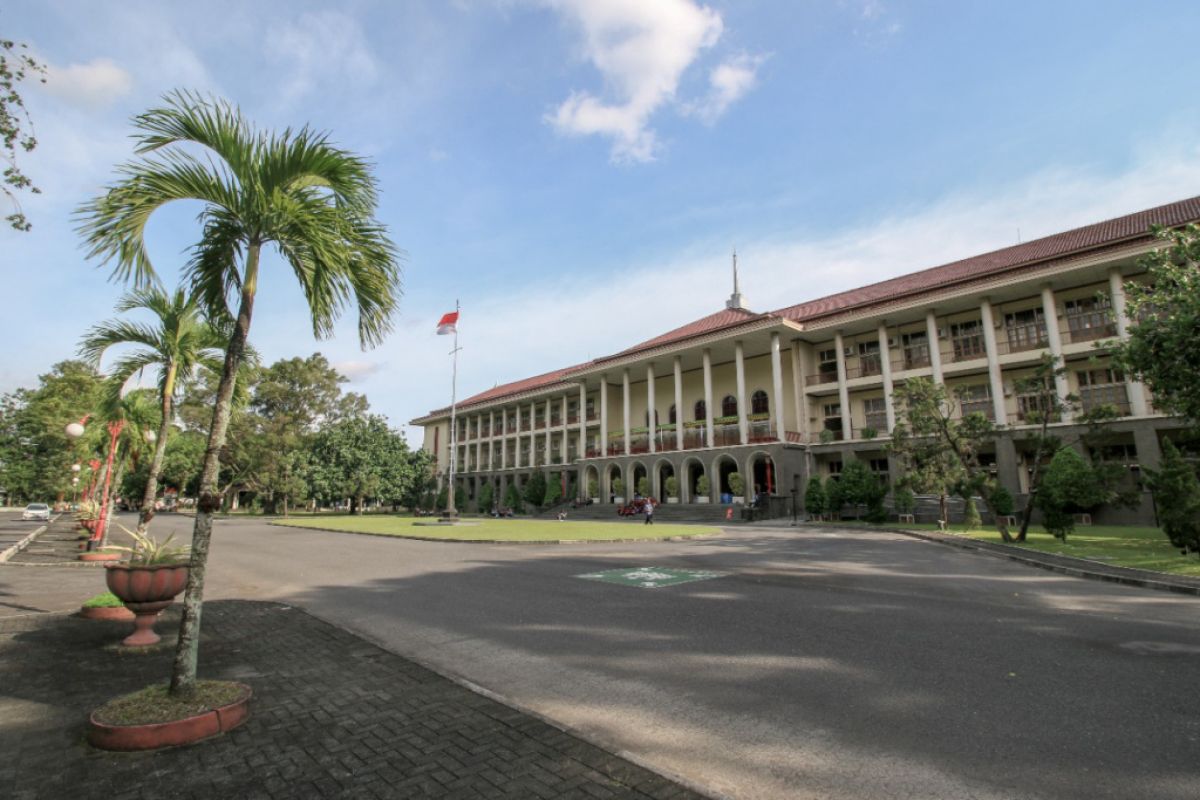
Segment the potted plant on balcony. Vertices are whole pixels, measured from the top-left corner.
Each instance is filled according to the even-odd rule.
[[[694,499],[697,503],[705,504],[710,502],[710,481],[707,475],[702,475],[697,479],[696,486],[696,495]]]
[[[739,505],[744,503],[745,483],[740,473],[735,471],[729,474],[728,481],[732,496],[732,502]]]
[[[624,482],[621,478],[617,478],[612,481],[613,502],[617,505],[624,505]]]
[[[185,587],[189,570],[188,561],[190,546],[171,546],[172,536],[161,543],[147,536],[120,526],[134,541],[133,546],[112,548],[129,553],[129,560],[124,563],[106,565],[106,582],[110,591],[115,595],[136,615],[134,632],[123,641],[123,645],[137,647],[156,644],[161,638],[152,628],[161,613]]]
[[[679,489],[678,478],[671,476],[666,479],[665,484],[666,491],[668,496],[667,499],[668,504],[677,504],[679,501]]]
[[[862,430],[862,438],[866,440],[872,440],[878,437],[878,432],[875,428],[871,427],[867,427]]]

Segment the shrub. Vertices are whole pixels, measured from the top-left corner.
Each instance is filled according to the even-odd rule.
[[[620,497],[624,498],[624,482],[622,478],[617,478],[612,481],[612,490],[614,495]]]
[[[124,603],[109,591],[93,596],[83,603],[83,607],[88,608],[98,608],[123,607]]]
[[[991,505],[995,514],[1002,516],[1009,516],[1014,513],[1015,505],[1014,499],[1010,492],[1002,486],[996,486],[991,493]]]
[[[505,499],[505,503],[506,507],[518,513],[523,511],[523,506],[520,492],[515,484],[510,484],[506,492]]]
[[[1057,538],[1065,540],[1074,527],[1074,513],[1092,508],[1099,502],[1099,487],[1091,467],[1076,450],[1070,447],[1064,447],[1055,454],[1045,473],[1037,495],[1037,504],[1043,515],[1043,525]]]
[[[842,507],[845,503],[843,490],[839,479],[836,475],[831,475],[824,481],[824,490],[826,497],[826,510],[830,513],[840,513]]]
[[[819,439],[820,443],[825,444],[833,442],[835,439],[835,434],[833,430],[827,429],[823,429],[819,434]]]
[[[893,503],[896,513],[901,514],[912,514],[915,508],[915,496],[911,489],[904,487],[895,489],[893,493]]]
[[[740,473],[735,471],[729,474],[728,481],[731,492],[735,497],[744,497],[745,483]]]
[[[674,476],[669,476],[665,482],[665,486],[668,496],[672,498],[678,498],[679,494],[679,488],[678,479]]]
[[[485,481],[480,490],[477,500],[479,511],[485,513],[490,512],[494,503],[494,489],[491,481]]]
[[[561,485],[561,476],[555,474],[546,482],[543,503],[544,505],[549,506],[558,502],[562,498]]]
[[[637,479],[636,484],[636,490],[637,494],[643,497],[648,497],[650,493],[650,484],[648,477],[644,476]]]
[[[969,530],[975,530],[980,528],[982,524],[982,520],[979,513],[973,496],[967,496],[965,499],[964,516],[964,525]]]
[[[588,496],[591,498],[599,498],[599,486],[597,478],[589,478],[587,483],[588,491]]]
[[[1150,483],[1157,506],[1160,526],[1173,545],[1181,550],[1185,556],[1189,551],[1200,553],[1200,483],[1193,468],[1182,456],[1170,441],[1163,442],[1163,457],[1161,468],[1150,475]]]
[[[545,475],[541,470],[537,470],[530,477],[524,487],[523,494],[526,501],[533,506],[541,506],[545,501],[545,497],[547,489],[547,484]]]
[[[818,476],[814,476],[809,479],[805,489],[804,508],[807,513],[811,515],[820,515],[826,512],[827,499],[825,491],[820,478]]]
[[[868,427],[861,430],[862,438],[866,440],[872,440],[878,437],[878,431],[874,428]]]
[[[711,486],[710,480],[706,474],[702,474],[697,480],[696,485],[696,493],[701,496],[708,497],[710,492]]]
[[[444,488],[437,493],[434,505],[434,510],[445,510],[448,505],[448,490]]]
[[[882,521],[884,513],[882,504],[887,492],[887,486],[861,461],[855,459],[847,462],[844,467],[839,481],[840,487],[840,496],[843,502],[853,504],[858,512],[859,505],[865,507],[868,512],[868,516],[874,520]]]

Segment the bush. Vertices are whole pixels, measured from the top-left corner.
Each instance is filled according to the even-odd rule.
[[[735,497],[744,497],[745,483],[740,473],[735,471],[728,475],[728,481],[731,492]]]
[[[1043,526],[1057,538],[1065,540],[1074,527],[1074,513],[1091,509],[1098,505],[1100,489],[1092,468],[1076,450],[1070,447],[1064,447],[1055,454],[1044,475],[1037,496],[1037,504],[1043,515]]]
[[[665,486],[668,496],[672,498],[678,498],[679,494],[679,488],[678,479],[674,476],[669,476],[665,482]]]
[[[1185,556],[1189,551],[1200,553],[1200,482],[1193,467],[1186,461],[1170,441],[1163,442],[1163,457],[1161,468],[1150,475],[1150,483],[1157,506],[1160,526],[1173,545],[1181,550]]]
[[[597,478],[589,478],[587,485],[589,498],[599,498],[599,486]]]
[[[844,503],[854,504],[857,513],[859,507],[865,507],[871,521],[884,521],[883,501],[887,492],[887,486],[861,461],[854,459],[845,464],[839,481],[840,487],[840,496]]]
[[[441,511],[446,509],[448,505],[448,490],[444,488],[438,492],[436,497],[433,510]]]
[[[709,478],[706,474],[702,474],[697,480],[696,485],[696,491],[697,495],[707,497],[710,495],[711,485]]]
[[[830,475],[824,482],[824,491],[826,498],[826,511],[829,513],[839,513],[845,503],[843,490],[838,477],[834,475]]]
[[[525,484],[523,494],[526,501],[533,506],[540,506],[544,504],[547,488],[547,484],[545,475],[540,469],[533,473]]]
[[[915,508],[915,496],[911,489],[905,487],[894,490],[893,495],[893,506],[897,514],[912,514]]]
[[[644,476],[637,479],[636,484],[636,493],[642,497],[648,497],[650,493],[650,484],[648,477]]]
[[[480,490],[477,500],[477,504],[480,512],[486,513],[491,511],[494,501],[494,489],[490,481],[485,481]]]
[[[558,502],[562,498],[561,485],[561,476],[555,474],[546,483],[543,501],[543,505],[550,506]]]
[[[815,516],[825,513],[827,504],[827,499],[825,491],[820,478],[818,476],[814,476],[809,479],[805,489],[804,508],[807,513]]]
[[[612,481],[612,490],[614,495],[618,497],[624,498],[624,482],[622,478],[617,478]]]
[[[964,516],[964,525],[969,530],[974,530],[979,529],[982,525],[982,520],[977,507],[973,496],[969,496],[965,498]]]
[[[991,493],[990,502],[994,513],[1001,516],[1009,516],[1014,513],[1015,505],[1014,499],[1010,492],[1002,486],[996,486]]]
[[[518,513],[523,512],[523,506],[520,492],[515,484],[510,484],[506,492],[505,499],[505,503],[506,507]]]

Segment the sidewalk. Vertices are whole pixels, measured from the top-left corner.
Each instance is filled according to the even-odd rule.
[[[140,654],[119,653],[112,648],[130,626],[49,614],[0,619],[0,750],[0,795],[17,800],[64,797],[127,800],[158,798],[494,798],[699,798],[698,794],[533,717],[485,697],[300,610],[276,603],[216,600],[205,605],[200,677],[242,680],[255,690],[250,721],[229,735],[189,747],[143,754],[115,754],[92,750],[83,740],[86,713],[109,698],[168,679],[173,648]],[[178,605],[157,626],[167,642],[173,642],[178,620]]]

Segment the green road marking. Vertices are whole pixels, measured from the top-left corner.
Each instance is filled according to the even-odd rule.
[[[721,577],[728,573],[715,571],[651,567],[635,567],[631,568],[615,569],[579,575],[575,577],[641,588],[656,588]]]

